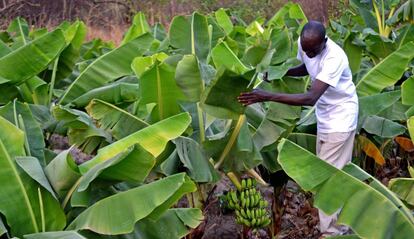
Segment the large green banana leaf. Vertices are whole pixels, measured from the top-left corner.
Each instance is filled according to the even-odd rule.
[[[0,150],[0,162],[2,170],[0,174],[1,180],[8,183],[3,183],[0,199],[0,211],[6,217],[7,223],[10,226],[12,235],[17,236],[21,236],[25,234],[39,232],[43,229],[48,230],[62,230],[66,222],[65,216],[57,200],[46,190],[28,175],[20,167],[16,165],[15,157],[20,156],[25,156],[23,145],[24,145],[24,133],[4,118],[0,117]],[[44,206],[41,207],[40,199]]]
[[[406,105],[414,105],[414,76],[413,76],[408,79],[404,81],[401,87],[401,91],[402,103]]]
[[[70,149],[61,152],[46,166],[44,170],[47,177],[53,188],[57,194],[62,198],[71,188],[79,178],[81,175],[76,171],[77,167],[73,158],[70,153]]]
[[[386,92],[362,97],[359,98],[359,123],[362,124],[364,119],[368,116],[375,115],[376,115],[388,108],[394,104],[400,99],[401,93],[398,89],[397,91]]]
[[[212,58],[215,65],[217,69],[223,67],[237,74],[243,74],[250,70],[249,68],[242,63],[235,53],[231,50],[226,42],[223,41],[218,44],[212,49]]]
[[[17,156],[19,157],[15,157],[15,161],[19,167],[25,171],[27,175],[28,175],[37,182],[50,193],[53,197],[57,199],[57,198],[44,172],[42,167],[39,162],[35,157],[27,156]]]
[[[0,83],[10,82],[14,84],[18,84],[36,75],[45,69],[50,63],[61,51],[66,44],[64,36],[60,29],[57,29],[27,44],[0,58]]]
[[[177,208],[175,209],[170,209],[157,220],[145,219],[138,222],[135,227],[134,235],[141,239],[163,239],[167,238],[172,239],[179,239],[185,237],[189,233],[191,228],[194,229],[200,224],[203,219],[202,213],[200,209],[192,208]]]
[[[204,89],[204,83],[202,79],[200,70],[199,69],[199,65],[197,59],[194,55],[185,55],[182,60],[178,62],[175,74],[175,79],[178,85],[182,91],[189,101],[194,102],[198,102],[202,93]]]
[[[388,138],[392,138],[399,135],[403,134],[407,129],[402,125],[400,124],[384,118],[377,116],[373,115],[375,116],[368,116],[364,121],[362,125],[362,129],[363,127],[368,133],[377,135],[381,137]]]
[[[23,238],[26,239],[88,239],[75,231],[57,231],[55,232],[45,232],[32,234],[24,235]]]
[[[86,25],[81,21],[77,21],[72,24],[65,22],[60,25],[59,28],[62,29],[66,40],[66,46],[61,53],[58,60],[55,79],[55,85],[57,85],[60,81],[69,76],[72,72],[77,61],[78,61],[80,54],[80,49],[84,40],[86,36],[86,30],[87,32]],[[52,75],[51,71],[47,73],[49,73],[51,79]]]
[[[30,150],[29,155],[36,157],[44,167],[46,165],[44,152],[45,144],[41,127],[39,123],[35,120],[31,111],[27,103],[23,103],[14,101],[0,108],[0,115],[16,125],[18,125],[22,128],[24,127],[26,142]],[[20,125],[21,122],[15,122],[19,120],[15,118],[21,115],[23,125]]]
[[[230,119],[237,119],[244,112],[245,108],[243,105],[238,102],[237,98],[241,92],[250,91],[247,87],[251,78],[251,74],[241,75],[235,74],[230,71],[222,71],[217,73],[216,77],[205,90],[201,100],[201,106],[204,110],[206,112],[211,115],[219,118]]]
[[[129,233],[133,231],[136,222],[145,218],[150,218],[154,220],[159,218],[177,201],[185,194],[196,190],[195,184],[183,173],[161,179],[155,182],[122,192],[116,194],[101,200],[88,208],[83,212],[69,225],[68,229],[72,230],[87,229],[101,234],[114,235]]]
[[[131,67],[131,63],[134,58],[141,55],[148,50],[153,40],[152,36],[148,33],[147,33],[103,55],[90,64],[69,87],[65,92],[60,101],[61,104],[67,104],[91,90],[102,86],[118,78],[132,73]]]
[[[140,80],[140,94],[141,98],[140,103],[144,104],[155,103],[157,104],[152,112],[152,118],[154,122],[164,119],[176,114],[180,113],[181,110],[177,101],[185,99],[185,97],[177,85],[175,81],[175,69],[168,64],[156,62],[152,67],[141,75]]]
[[[141,12],[139,12],[134,16],[132,24],[126,33],[121,43],[121,45],[122,45],[150,31],[151,30],[149,25],[146,19],[144,14]]]
[[[372,68],[368,73],[366,73],[362,79],[360,79],[356,85],[357,91],[359,96],[366,96],[379,93],[385,88],[394,85],[401,77],[405,71],[407,65],[414,57],[414,51],[411,50],[414,48],[414,42],[409,42],[404,45],[394,52],[388,56],[383,60]]]
[[[349,60],[349,65],[351,70],[353,74],[357,73],[359,71],[362,58],[362,54],[363,48],[352,43],[356,36],[356,33],[352,32],[346,37],[346,38],[343,45],[344,49]]]
[[[82,148],[84,152],[88,153],[92,153],[96,149],[109,143],[112,142],[111,135],[103,129],[97,127],[90,116],[84,112],[79,110],[69,108],[69,107],[58,105],[53,110],[53,114],[60,124],[68,128],[67,134],[69,138],[69,143],[77,146]]]
[[[213,158],[216,162],[215,167],[217,170],[222,164],[222,170],[226,172],[241,172],[253,168],[262,163],[262,157],[259,150],[254,143],[252,135],[245,119],[245,115],[241,115],[238,121],[233,123],[234,127],[230,129],[225,137],[219,139],[206,141],[203,146],[208,156]]]
[[[80,172],[83,174],[96,165],[110,159],[123,152],[133,145],[138,144],[153,155],[155,158],[161,154],[169,140],[173,139],[181,135],[187,128],[191,122],[191,116],[187,113],[181,113],[181,114],[173,116],[143,129],[126,137],[103,148],[99,150],[97,155],[89,161],[79,166]]]
[[[234,27],[232,22],[226,11],[222,8],[221,8],[215,12],[215,18],[217,22],[217,23],[224,31],[227,35],[231,35],[230,34],[233,30]]]
[[[272,56],[271,64],[274,65],[282,63],[286,61],[293,53],[293,45],[291,40],[289,34],[288,30],[285,28],[273,28],[270,37],[271,45],[271,49],[276,49],[276,53]]]
[[[207,18],[203,15],[197,12],[194,12],[191,17],[178,16],[174,17],[172,21],[170,26],[169,37],[171,46],[179,49],[181,54],[192,54],[197,56],[198,60],[202,62],[206,62],[210,51],[210,41]]]
[[[188,170],[189,175],[194,181],[199,182],[213,182],[217,180],[219,176],[215,171],[212,164],[209,161],[200,145],[197,142],[190,138],[180,137],[176,139],[175,138],[174,142],[177,148],[177,152],[180,159],[183,164]]]
[[[156,161],[154,156],[143,148],[138,144],[134,145],[128,150],[117,155],[111,159],[97,165],[90,170],[85,174],[82,177],[79,184],[78,192],[85,191],[89,187],[90,183],[98,177],[102,179],[121,181],[136,182],[143,182],[146,178],[154,166]]]
[[[126,102],[133,102],[139,99],[139,89],[138,84],[127,83],[123,82],[116,82],[105,86],[90,90],[90,91],[77,98],[72,102],[75,106],[79,108],[87,106],[91,100],[96,99],[102,100],[109,103],[114,104],[118,104]]]
[[[118,140],[127,136],[139,130],[148,126],[149,124],[146,122],[124,110],[104,101],[95,99],[90,102],[86,109],[88,113],[91,117],[99,122],[101,128],[111,131],[112,135]]]
[[[394,192],[400,199],[406,202],[412,206],[414,206],[414,178],[395,178],[390,180],[389,185],[390,190]]]
[[[332,214],[337,210],[342,208],[337,222],[350,226],[357,235],[366,238],[378,239],[385,238],[411,238],[414,232],[414,225],[412,216],[406,213],[407,209],[401,204],[397,204],[378,189],[371,187],[363,182],[344,171],[339,170],[320,159],[304,149],[288,140],[283,139],[278,147],[279,152],[278,161],[287,174],[291,177],[305,190],[315,193],[315,199],[314,204],[328,214]]]

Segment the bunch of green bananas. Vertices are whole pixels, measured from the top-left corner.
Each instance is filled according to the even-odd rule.
[[[236,222],[243,225],[247,226],[251,228],[260,228],[265,227],[270,224],[271,220],[267,211],[268,202],[264,200],[260,192],[256,188],[256,182],[253,178],[242,179],[240,190],[236,191],[232,190],[227,193],[225,197],[229,208],[235,210],[236,216]]]

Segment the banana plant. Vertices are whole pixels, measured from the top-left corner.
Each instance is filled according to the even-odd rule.
[[[410,211],[397,197],[378,181],[355,165],[351,164],[347,166],[342,170],[337,169],[317,157],[303,148],[295,144],[288,140],[283,139],[278,147],[279,152],[278,161],[287,174],[295,180],[304,190],[313,192],[315,194],[314,205],[329,214],[341,209],[338,219],[338,223],[350,226],[357,236],[364,238],[409,238],[414,231],[414,220]],[[374,227],[370,226],[373,222],[370,215],[373,211],[382,215],[375,220],[375,224],[380,227]],[[369,184],[365,184],[364,180],[368,180]]]

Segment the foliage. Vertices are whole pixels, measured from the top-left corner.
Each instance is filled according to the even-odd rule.
[[[99,237],[110,234],[114,238],[161,238],[166,235],[175,238],[183,237],[200,224],[203,217],[200,209],[191,207],[201,204],[206,192],[199,191],[199,201],[187,208],[172,208],[183,195],[195,199],[202,184],[213,184],[224,172],[238,176],[248,172],[260,183],[266,183],[254,170],[258,165],[271,172],[283,169],[301,184],[302,188],[316,192],[315,205],[328,213],[344,207],[340,219],[351,226],[358,235],[369,238],[384,238],[388,235],[401,238],[412,234],[413,220],[408,210],[393,194],[356,166],[351,166],[344,171],[336,170],[286,139],[315,151],[315,126],[314,109],[268,102],[244,107],[237,102],[237,95],[255,88],[288,93],[301,93],[307,90],[309,79],[283,77],[290,66],[297,65],[295,41],[307,19],[299,5],[288,2],[268,20],[258,17],[247,24],[225,8],[210,14],[195,12],[189,16],[175,16],[168,31],[161,24],[149,25],[143,13],[138,12],[119,47],[97,39],[84,43],[86,27],[81,21],[63,23],[54,30],[32,29],[22,18],[17,18],[6,31],[1,32],[0,49],[0,162],[4,170],[0,174],[4,181],[0,211],[5,220],[1,232],[24,238]],[[348,55],[360,99],[359,143],[365,155],[374,158],[380,166],[385,160],[380,146],[383,142],[401,135],[414,139],[414,116],[412,90],[413,29],[403,21],[396,25],[385,25],[385,18],[380,16],[375,23],[376,6],[353,1],[361,15],[348,12],[337,22],[331,21],[329,36],[343,46]],[[247,222],[239,216],[240,223],[252,226],[268,226],[271,220],[263,213],[264,206],[251,188],[235,193],[245,207],[247,199],[240,194],[248,192],[250,204],[261,208],[248,211],[258,217]],[[68,137],[71,148],[55,153],[49,142],[52,133]],[[375,213],[381,213],[381,230],[370,230],[368,219]],[[84,162],[71,156],[75,148],[92,158]],[[328,188],[342,189],[334,201]],[[270,82],[263,81],[264,74],[268,74]]]

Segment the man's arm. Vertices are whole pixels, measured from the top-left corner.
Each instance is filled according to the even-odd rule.
[[[306,93],[298,94],[273,93],[258,89],[256,89],[251,92],[242,93],[238,98],[238,101],[245,106],[258,102],[271,101],[292,105],[302,105],[313,106],[324,92],[325,92],[329,85],[319,80],[315,80],[312,84],[310,89]]]
[[[290,68],[287,72],[286,75],[287,76],[300,77],[308,75],[308,72],[305,65],[306,64],[302,64],[295,67]]]

